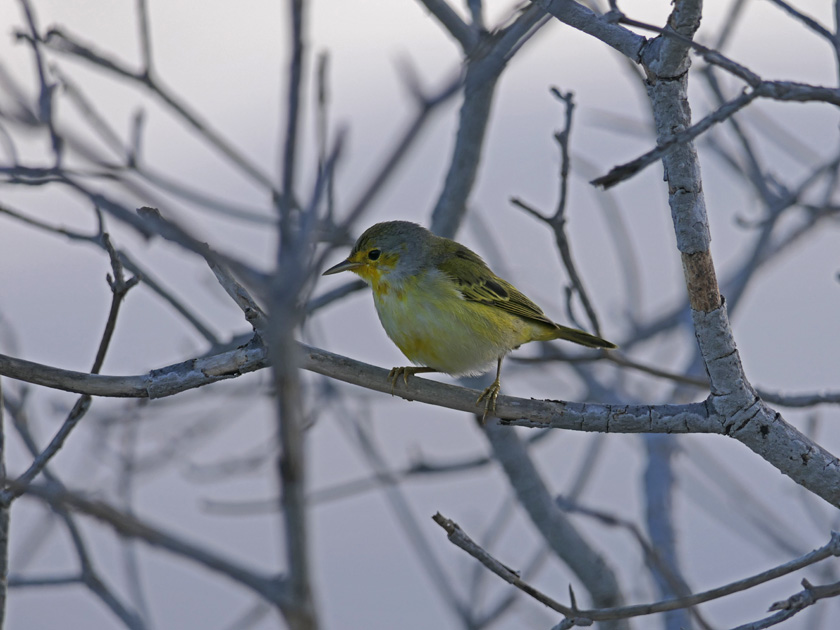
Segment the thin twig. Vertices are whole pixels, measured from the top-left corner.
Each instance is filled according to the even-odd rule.
[[[170,91],[150,68],[137,71],[131,69],[121,61],[107,56],[95,50],[93,46],[82,42],[73,36],[58,28],[48,30],[42,41],[44,45],[60,53],[66,54],[88,62],[103,70],[132,81],[147,88],[162,101],[179,117],[242,171],[276,195],[280,194],[271,179],[208,123],[204,120],[174,93]]]
[[[29,36],[21,37],[29,42],[34,54],[39,81],[38,118],[42,123],[47,125],[50,135],[55,162],[53,166],[57,169],[61,167],[63,152],[63,140],[56,130],[54,116],[54,97],[56,85],[48,81],[43,57],[41,51],[41,42],[33,9],[29,0],[20,0],[29,28]]]
[[[816,20],[799,10],[795,8],[783,0],[768,0],[802,23],[821,37],[825,39],[834,46],[835,39],[834,34]]]
[[[840,404],[840,392],[833,392],[829,391],[799,394],[785,394],[776,392],[772,392],[757,388],[757,392],[762,399],[769,403],[785,407],[797,408],[810,407],[822,404]]]
[[[107,170],[101,176],[107,179],[116,179],[152,205],[149,195],[125,175],[126,170],[135,173],[151,185],[178,197],[199,204],[203,210],[257,224],[276,225],[276,217],[269,216],[264,210],[248,207],[238,202],[227,202],[198,188],[187,185],[145,163],[140,150],[143,128],[143,113],[141,109],[134,115],[130,143],[126,145],[105,117],[97,110],[96,106],[71,79],[57,68],[52,70],[56,76],[65,97],[74,105],[96,135],[101,138],[110,149],[123,160],[125,164],[109,165],[100,155],[98,148],[71,130],[64,134],[64,144],[92,162]]]
[[[153,71],[153,60],[151,40],[151,34],[148,11],[148,5],[146,0],[137,0],[138,26],[141,57],[142,64],[147,75]]]
[[[203,321],[182,302],[180,298],[160,284],[151,273],[143,268],[128,254],[122,250],[117,250],[121,265],[127,269],[138,279],[172,307],[177,312],[203,337],[213,346],[219,345],[219,340]],[[101,248],[106,249],[100,232],[88,234],[49,224],[28,216],[21,212],[0,203],[0,214],[4,214],[26,224],[46,232],[64,236],[71,240],[86,242]]]
[[[146,626],[141,617],[134,611],[128,608],[101,578],[95,568],[94,563],[80,529],[72,515],[63,506],[55,505],[53,511],[63,523],[66,529],[80,566],[78,577],[78,581],[100,599],[121,621],[130,630],[144,630]],[[34,458],[39,452],[22,407],[18,406],[12,414],[14,425],[26,448]],[[63,490],[63,486],[53,474],[49,467],[45,466],[42,471],[43,478],[54,488]],[[16,490],[15,481],[8,481],[3,494],[13,494]],[[34,487],[30,485],[26,488],[28,492]]]
[[[645,604],[603,609],[583,610],[563,605],[521,580],[517,571],[504,565],[488,553],[467,536],[455,522],[437,513],[432,519],[446,531],[450,540],[479,561],[498,576],[550,608],[566,616],[598,621],[627,618],[647,615],[690,607],[749,589],[812,565],[828,558],[840,556],[840,534],[833,533],[830,541],[822,547],[791,561],[755,575],[723,586],[686,597]]]
[[[83,394],[76,402],[65,420],[48,445],[33,461],[27,470],[16,479],[14,491],[4,490],[0,495],[0,503],[6,507],[24,492],[27,487],[59,451],[73,430],[89,410],[92,400],[91,395]],[[93,365],[90,374],[99,374],[115,330],[120,308],[129,290],[138,284],[138,278],[134,276],[126,280],[119,257],[112,245],[108,234],[103,232],[102,237],[105,248],[109,255],[114,276],[107,276],[112,293],[111,308]]]
[[[431,518],[445,530],[450,541],[468,553],[475,558],[491,571],[512,585],[518,588],[546,606],[566,616],[575,616],[575,610],[562,604],[521,580],[517,571],[501,563],[469,538],[455,522],[442,516],[439,512]]]
[[[727,102],[692,126],[669,137],[661,142],[653,149],[631,161],[612,168],[607,174],[590,181],[594,185],[607,189],[633,176],[648,166],[660,160],[670,153],[672,149],[690,142],[714,125],[727,119],[746,106],[761,95],[758,89],[743,93],[734,99]]]

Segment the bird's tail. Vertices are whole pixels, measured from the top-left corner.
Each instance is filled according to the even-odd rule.
[[[581,330],[560,325],[555,323],[556,329],[552,330],[552,335],[547,339],[561,339],[570,341],[587,347],[611,349],[617,348],[616,345],[604,339]]]

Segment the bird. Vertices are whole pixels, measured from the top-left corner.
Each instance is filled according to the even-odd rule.
[[[497,398],[501,389],[500,379],[502,360],[511,351],[528,342],[562,339],[588,347],[610,349],[618,347],[611,342],[581,330],[560,325],[549,319],[539,307],[510,283],[496,275],[478,254],[454,240],[439,236],[413,222],[394,220],[375,224],[362,233],[346,259],[324,271],[322,276],[348,271],[356,274],[371,287],[376,311],[386,334],[414,366],[392,368],[388,374],[392,395],[400,377],[408,384],[409,376],[421,373],[439,372],[455,376],[473,376],[485,373],[496,364],[496,379],[477,398],[476,407],[484,401],[483,424],[489,413],[495,412]]]

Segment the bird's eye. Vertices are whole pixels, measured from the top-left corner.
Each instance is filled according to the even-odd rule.
[[[380,256],[381,252],[379,249],[373,249],[368,252],[368,258],[373,261],[377,260]]]

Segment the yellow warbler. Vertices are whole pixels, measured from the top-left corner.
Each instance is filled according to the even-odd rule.
[[[426,372],[441,372],[456,376],[481,374],[489,370],[495,361],[497,366],[496,379],[478,398],[476,405],[485,400],[484,418],[493,411],[500,388],[501,361],[507,353],[527,342],[564,339],[586,346],[600,348],[616,348],[613,343],[580,330],[560,325],[547,318],[541,309],[511,284],[495,275],[477,254],[453,240],[437,236],[419,225],[404,221],[390,221],[373,225],[360,236],[347,259],[325,271],[323,276],[351,270],[371,286],[378,316],[387,334],[407,358],[418,367],[395,367],[388,373],[393,390],[400,376],[407,382],[409,375]]]

